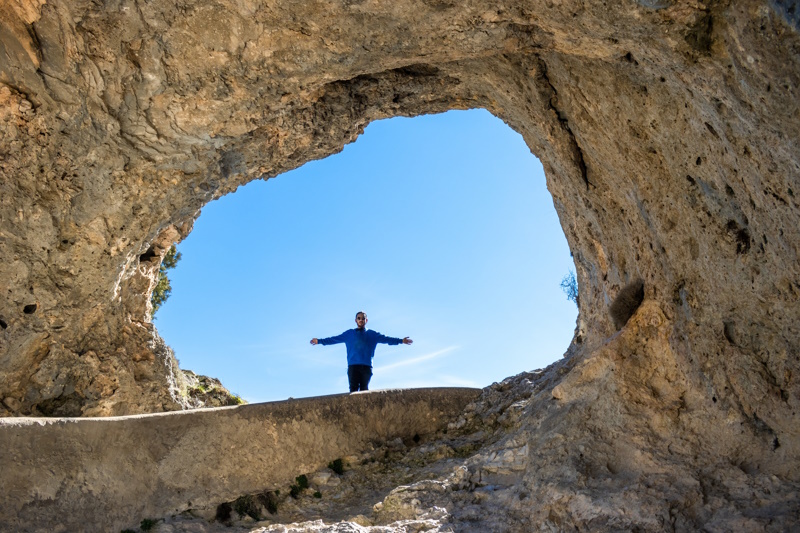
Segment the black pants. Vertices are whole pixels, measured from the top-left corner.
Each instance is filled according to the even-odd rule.
[[[350,392],[363,391],[367,391],[372,374],[372,367],[367,365],[348,365],[348,375]]]

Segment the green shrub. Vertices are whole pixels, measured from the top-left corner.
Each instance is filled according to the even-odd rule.
[[[328,468],[330,469],[338,475],[342,475],[344,472],[344,465],[343,460],[340,458],[333,461],[328,464]]]
[[[300,487],[297,485],[291,485],[290,490],[290,495],[291,497],[297,499],[301,491]]]
[[[570,270],[564,277],[561,282],[560,286],[567,297],[569,301],[571,301],[577,305],[579,305],[579,299],[577,282],[575,276],[574,272]]]
[[[269,513],[273,515],[278,512],[278,499],[279,491],[274,491],[276,492],[264,491],[257,496],[259,501],[266,509]]]
[[[167,251],[164,257],[159,268],[158,279],[155,287],[151,296],[152,313],[153,317],[157,311],[169,297],[172,289],[167,274],[167,270],[174,268],[181,258],[181,254],[177,251],[174,245]]]
[[[147,519],[143,519],[140,523],[140,529],[143,531],[150,531],[157,524],[157,520],[151,519],[145,518]]]
[[[247,515],[257,521],[260,520],[260,515],[259,510],[252,496],[247,495],[237,498],[234,503],[233,508],[241,517]]]
[[[317,491],[313,493],[314,498],[322,498],[322,495],[320,491]]]
[[[306,489],[309,487],[309,483],[306,474],[305,476],[304,474],[297,477],[296,478],[297,485],[302,489]]]
[[[458,446],[453,448],[454,456],[460,458],[467,458],[473,455],[477,450],[478,446],[473,443],[471,444],[467,444],[462,446]]]

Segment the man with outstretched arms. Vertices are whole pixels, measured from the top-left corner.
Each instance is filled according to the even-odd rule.
[[[372,362],[377,344],[382,343],[392,345],[409,344],[413,342],[409,337],[401,338],[388,337],[377,332],[366,329],[367,315],[360,310],[356,315],[356,328],[348,330],[337,336],[322,339],[314,338],[310,341],[312,345],[329,345],[341,343],[345,343],[347,351],[348,373],[350,392],[367,391],[372,374]]]

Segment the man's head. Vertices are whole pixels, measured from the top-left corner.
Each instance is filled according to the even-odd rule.
[[[363,311],[359,311],[356,315],[355,319],[358,329],[364,329],[368,321],[367,316]]]

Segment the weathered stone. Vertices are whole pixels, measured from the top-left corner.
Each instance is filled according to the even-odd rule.
[[[232,393],[225,388],[218,379],[202,375],[198,375],[191,371],[181,369],[181,374],[183,378],[183,382],[181,388],[181,395],[192,408],[233,406],[246,403],[242,398]]]
[[[402,2],[129,1],[13,0],[0,10],[0,415],[92,416],[174,410],[184,407],[177,364],[149,321],[149,298],[161,258],[172,243],[186,237],[201,206],[251,180],[270,177],[339,150],[374,119],[484,106],[517,130],[544,165],[548,186],[575,260],[580,292],[579,319],[567,363],[547,374],[546,394],[503,422],[523,425],[530,457],[519,487],[548,487],[535,502],[506,515],[563,528],[740,528],[770,520],[784,527],[793,508],[778,497],[800,481],[800,313],[799,132],[800,42],[796,4],[793,0],[687,1]],[[609,307],[635,281],[642,281],[642,298],[616,321]],[[500,423],[506,407],[486,413],[487,421]]]
[[[0,418],[0,459],[3,490],[0,494],[0,522],[8,531],[116,531],[138,524],[141,520],[205,508],[215,509],[222,501],[245,493],[285,487],[302,473],[311,472],[340,457],[357,452],[374,443],[434,433],[481,392],[477,389],[444,388],[383,391],[352,395],[340,395],[190,412],[95,419]]]
[[[674,452],[654,455],[652,448],[631,446],[642,436],[631,434],[629,440],[599,432],[586,439],[586,423],[574,422],[594,415],[569,403],[553,404],[551,389],[571,363],[566,360],[541,372],[521,374],[487,389],[470,407],[471,419],[459,430],[448,429],[401,447],[386,441],[353,458],[339,485],[322,487],[320,499],[307,494],[278,498],[277,512],[250,528],[246,519],[236,519],[230,524],[251,531],[307,531],[393,533],[413,531],[560,531],[572,529],[626,531],[634,530],[785,531],[795,529],[799,508],[797,483],[789,483],[774,476],[746,473],[740,466],[719,458],[709,466]],[[176,533],[222,533],[228,526],[201,518],[205,511],[197,509],[179,516],[164,517],[164,525]],[[525,472],[499,471],[496,458],[516,456],[521,444],[528,446]],[[507,412],[524,403],[524,415],[510,426],[500,421]],[[565,418],[573,423],[566,425],[558,422]]]

